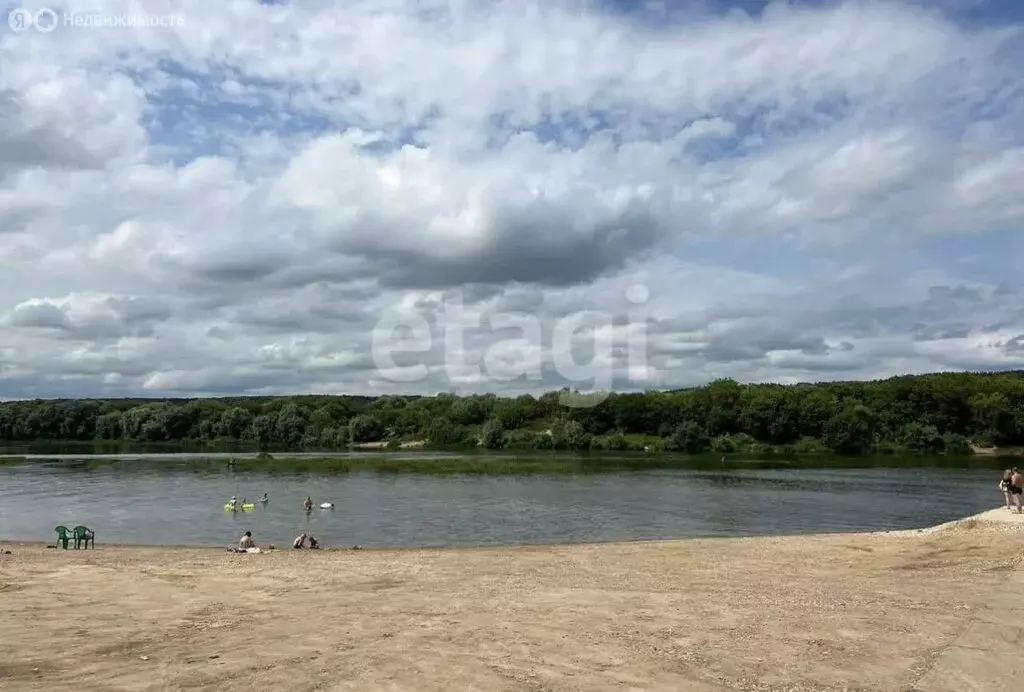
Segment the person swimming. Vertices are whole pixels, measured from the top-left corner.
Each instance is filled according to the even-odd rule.
[[[234,496],[232,496],[227,504],[229,509],[232,511],[237,511],[237,498]]]

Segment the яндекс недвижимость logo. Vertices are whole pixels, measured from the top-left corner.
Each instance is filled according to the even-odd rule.
[[[43,8],[33,11],[23,8],[16,8],[9,13],[8,18],[9,27],[19,34],[33,29],[41,33],[50,33],[58,27],[83,29],[92,28],[171,28],[185,26],[185,17],[179,14],[113,13],[80,13],[58,12],[49,8]]]

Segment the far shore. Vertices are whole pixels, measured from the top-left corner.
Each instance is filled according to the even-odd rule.
[[[0,678],[17,690],[149,689],[412,690],[632,690],[705,692],[844,689],[999,692],[1016,688],[1022,673],[1017,641],[1024,635],[1024,609],[1005,596],[1024,590],[1021,559],[1024,519],[1001,508],[939,527],[908,531],[802,536],[725,538],[523,547],[296,551],[289,548],[255,554],[235,554],[216,548],[99,545],[96,550],[49,550],[41,543],[6,542],[0,545],[0,589],[5,617],[0,619]]]
[[[710,453],[695,454],[631,451],[602,451],[580,452],[545,450],[428,448],[423,441],[410,441],[397,449],[381,443],[369,443],[335,451],[285,451],[265,453],[254,451],[174,450],[89,452],[52,454],[77,467],[91,469],[116,464],[124,457],[138,457],[186,469],[210,469],[229,467],[237,471],[275,470],[332,474],[360,472],[442,475],[514,475],[594,473],[684,468],[702,470],[747,468],[751,465],[773,467],[796,465],[818,467],[855,468],[863,466],[881,466],[970,464],[974,460],[980,467],[993,468],[1004,463],[1010,465],[1008,454],[1019,450],[983,450],[971,456],[955,458],[941,456],[876,454],[865,456],[846,456],[830,454],[792,454],[779,452],[714,454]],[[0,466],[19,466],[52,456],[44,453],[22,455],[0,455]]]
[[[113,445],[99,441],[54,441],[9,442],[7,448],[42,448],[93,449],[111,449],[103,452],[87,451],[75,452],[71,451],[51,452],[58,456],[90,456],[94,454],[196,454],[236,455],[243,459],[260,455],[260,450],[252,448],[227,449],[215,443],[203,443],[193,440],[185,440],[180,443],[135,444]],[[437,446],[424,439],[407,440],[386,440],[348,444],[337,448],[305,448],[268,450],[271,457],[288,458],[288,454],[317,455],[341,454],[350,451],[410,451],[421,450],[429,452],[479,454],[497,453],[502,454],[566,454],[573,455],[586,454],[588,450],[559,450],[525,447],[506,447],[491,449],[469,445]],[[861,458],[857,455],[840,455],[824,451],[800,452],[786,446],[762,445],[763,449],[752,452],[740,450],[729,452],[704,451],[696,455],[733,458],[763,455],[774,456]],[[1005,447],[972,445],[966,457],[1024,457],[1024,447]],[[665,455],[666,450],[653,443],[657,438],[652,438],[652,444],[646,448],[639,446],[626,449],[594,449],[588,451],[601,453],[644,455]],[[27,457],[46,456],[52,453],[31,451],[23,452],[0,452],[0,461],[13,462]],[[910,452],[875,451],[865,456],[872,458],[915,456],[929,456]]]
[[[354,449],[366,450],[377,449],[388,449],[390,444],[386,441],[378,441],[376,442],[355,443],[350,446]],[[417,449],[427,447],[427,440],[414,440],[412,441],[404,441],[397,444],[398,449]]]

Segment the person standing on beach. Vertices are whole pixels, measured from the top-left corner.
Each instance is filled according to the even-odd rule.
[[[1011,498],[1009,490],[1010,480],[1012,476],[1012,469],[1005,469],[999,484],[999,490],[1004,493],[1005,506],[1007,510],[1011,510]]]
[[[1024,509],[1021,504],[1021,496],[1024,491],[1024,478],[1018,470],[1016,466],[1011,469],[1012,474],[1010,480],[1008,488],[1011,497],[1018,513],[1024,513]]]

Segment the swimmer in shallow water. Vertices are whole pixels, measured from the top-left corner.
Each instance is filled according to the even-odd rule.
[[[267,493],[264,493],[262,497],[258,500],[262,503],[266,503],[269,501]]]
[[[313,503],[311,499],[311,496],[307,496],[307,497],[303,504],[303,507],[307,512],[312,510],[313,506]]]

